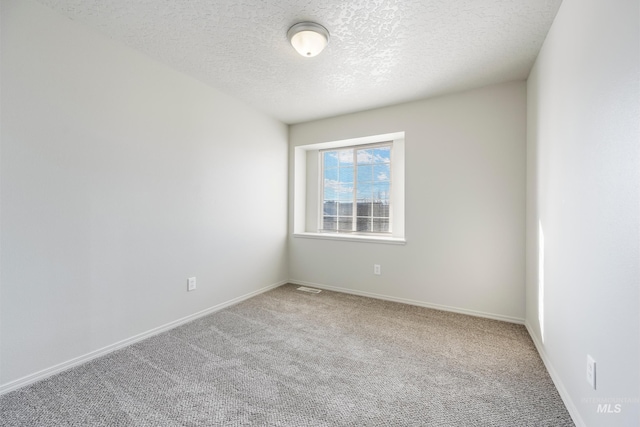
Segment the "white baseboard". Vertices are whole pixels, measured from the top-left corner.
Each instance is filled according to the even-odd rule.
[[[512,323],[519,324],[524,324],[524,319],[520,318],[502,315],[471,310],[431,303],[416,300],[401,298],[368,292],[320,284],[298,280],[289,280],[289,283],[299,285],[312,287],[344,293],[401,303],[428,308],[480,317]]]
[[[576,427],[586,427],[585,423],[582,419],[578,410],[553,366],[550,361],[543,346],[533,332],[533,329],[526,320],[524,324],[541,358],[549,374],[569,413]]]
[[[117,350],[174,328],[181,325],[225,308],[239,303],[245,300],[285,284],[289,281],[281,281],[227,301],[171,322],[91,352],[23,377],[5,384],[0,385],[0,395],[10,392],[41,380],[87,362],[110,353]]]

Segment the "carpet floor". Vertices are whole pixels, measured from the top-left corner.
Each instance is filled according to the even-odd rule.
[[[312,294],[297,291],[294,285],[286,285],[0,397],[0,426],[428,426],[574,426],[524,326],[328,291]]]

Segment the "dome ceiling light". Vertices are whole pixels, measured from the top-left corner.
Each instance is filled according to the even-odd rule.
[[[299,54],[305,57],[313,57],[319,54],[327,46],[329,39],[329,33],[327,29],[317,23],[309,22],[302,22],[294,25],[288,30],[287,35],[290,42]]]

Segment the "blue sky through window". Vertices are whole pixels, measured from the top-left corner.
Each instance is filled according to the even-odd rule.
[[[391,151],[390,147],[378,147],[367,149],[355,149],[357,164],[354,168],[354,149],[325,151],[323,155],[324,201],[345,201],[352,200],[356,190],[356,200],[361,201],[389,201],[389,192]],[[358,187],[354,189],[354,177]],[[357,169],[357,175],[354,176],[354,169]]]

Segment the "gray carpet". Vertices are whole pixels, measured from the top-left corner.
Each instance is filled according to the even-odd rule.
[[[338,293],[306,294],[289,284],[32,385],[0,397],[0,426],[212,426],[217,425],[330,426],[574,426],[524,327],[523,326]]]

